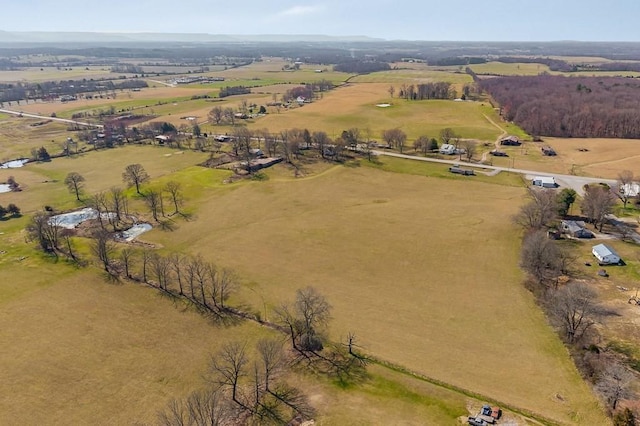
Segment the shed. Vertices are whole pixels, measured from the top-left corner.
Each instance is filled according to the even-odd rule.
[[[605,244],[599,244],[592,247],[592,254],[597,258],[600,264],[620,264],[621,260],[620,256],[616,253],[614,249],[609,246]]]
[[[521,144],[520,140],[515,136],[508,136],[500,141],[500,144],[506,146],[520,146]]]
[[[557,187],[557,183],[555,182],[555,178],[551,176],[537,176],[532,179],[532,184],[535,186],[539,186],[545,188],[555,188]]]

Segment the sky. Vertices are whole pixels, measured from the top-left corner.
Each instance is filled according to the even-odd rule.
[[[0,8],[0,31],[67,31],[241,34],[286,34],[361,35],[392,40],[514,41],[552,41],[565,40],[588,41],[640,41],[640,0],[405,0],[315,0],[309,1],[293,0],[68,0],[7,0]]]

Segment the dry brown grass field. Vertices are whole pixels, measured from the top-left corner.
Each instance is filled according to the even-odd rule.
[[[66,210],[78,205],[61,181],[70,170],[86,176],[86,194],[122,185],[121,173],[127,164],[142,163],[157,186],[172,178],[183,183],[194,221],[179,221],[174,232],[152,231],[143,238],[169,250],[198,254],[237,271],[243,285],[236,301],[248,302],[254,311],[273,319],[272,308],[293,297],[295,289],[312,284],[326,295],[334,308],[331,337],[338,342],[350,331],[355,332],[366,352],[426,375],[567,424],[608,424],[598,403],[576,371],[567,352],[522,284],[523,275],[518,267],[519,233],[510,220],[522,202],[524,189],[502,174],[495,179],[439,178],[443,166],[424,164],[399,167],[395,159],[380,167],[307,166],[305,178],[291,179],[292,171],[281,165],[267,172],[270,180],[222,185],[226,173],[192,166],[206,158],[207,154],[147,146],[127,146],[0,172],[0,182],[12,175],[26,188],[22,193],[0,194],[0,204],[16,203],[28,214],[47,204]],[[253,339],[263,332],[249,325],[228,329],[215,328],[190,310],[183,310],[145,287],[106,284],[98,273],[44,262],[23,240],[26,217],[0,222],[0,248],[11,247],[0,259],[0,287],[0,348],[0,393],[11,396],[0,401],[0,411],[20,424],[150,423],[171,396],[180,396],[199,385],[208,354],[233,334]],[[401,127],[412,141],[418,135],[437,137],[441,128],[452,127],[464,137],[493,142],[501,132],[484,117],[496,119],[494,110],[482,103],[435,101],[413,102],[389,98],[388,84],[437,80],[443,71],[424,70],[414,63],[409,69],[358,77],[356,82],[328,93],[315,103],[248,122],[247,126],[275,131],[295,127],[326,131],[333,138],[349,127],[369,128],[375,140],[386,128]],[[323,413],[318,424],[453,424],[470,400],[466,397],[374,367],[371,381],[345,390],[310,377],[299,377]],[[636,171],[638,141],[563,139],[544,138],[560,154],[555,159],[541,156],[538,143],[526,142],[523,148],[508,148],[509,158],[493,158],[495,165],[615,178],[622,168]],[[50,124],[31,129],[28,119],[1,117],[0,122],[0,158],[14,158],[44,144],[52,153],[67,136],[64,125]],[[140,104],[212,92],[212,88],[159,86],[105,100],[21,105],[23,111],[65,114],[77,109]],[[182,124],[183,114],[205,118],[213,103],[182,101],[155,108],[159,120]],[[285,62],[277,60],[225,71],[230,79],[274,78]],[[287,86],[276,84],[255,89],[246,99],[265,103]],[[295,79],[327,76],[306,67],[290,74]],[[222,134],[230,128],[207,125],[203,130]],[[222,101],[224,107],[238,105],[240,96]],[[462,84],[466,74],[451,74],[452,83]],[[392,101],[392,108],[377,108],[376,103]],[[406,174],[382,171],[402,169]],[[144,209],[139,199],[133,207]],[[632,282],[636,276],[620,276]]]
[[[182,225],[178,234],[152,234],[148,238],[165,245],[215,254],[220,263],[237,269],[250,290],[243,293],[259,313],[263,303],[271,307],[288,298],[294,288],[312,284],[326,294],[335,308],[332,335],[336,340],[354,330],[368,352],[428,375],[564,422],[605,422],[595,400],[573,366],[566,351],[521,283],[522,275],[517,267],[518,233],[510,224],[510,216],[517,210],[524,189],[459,180],[453,181],[381,172],[367,168],[349,169],[333,169],[318,177],[291,182],[256,182],[202,201],[198,221]]]
[[[216,328],[195,312],[181,309],[149,289],[129,284],[119,285],[108,284],[94,271],[70,271],[63,265],[41,265],[21,284],[33,289],[0,304],[0,321],[3,331],[0,335],[2,367],[0,371],[0,391],[4,396],[0,401],[3,423],[28,425],[47,424],[129,424],[137,422],[148,424],[155,422],[158,410],[162,410],[172,397],[180,397],[201,386],[209,358],[223,343],[240,335],[249,341],[269,333],[249,324],[227,328]],[[38,261],[27,259],[19,267],[30,266]],[[3,268],[3,276],[13,273],[12,269]]]
[[[553,173],[571,174],[573,173],[586,176],[616,179],[621,170],[629,170],[639,173],[638,165],[640,160],[640,141],[628,139],[601,139],[563,138],[544,138],[544,142],[526,142],[522,147],[500,148],[508,153],[510,157],[504,158],[496,157],[492,158],[493,165],[548,172]],[[541,146],[551,146],[558,154],[554,157],[547,157],[542,155]],[[489,150],[494,148],[490,147],[485,149]]]

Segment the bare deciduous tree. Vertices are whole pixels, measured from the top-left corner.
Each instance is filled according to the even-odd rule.
[[[604,397],[612,411],[616,409],[619,402],[624,399],[628,398],[632,396],[631,387],[634,376],[626,367],[617,363],[615,363],[608,366],[603,373],[600,379],[596,384],[596,388],[600,394]]]
[[[136,192],[140,195],[142,195],[140,191],[140,185],[145,182],[149,180],[149,176],[142,165],[137,163],[126,166],[125,170],[122,175],[123,179],[128,185],[136,187]]]
[[[620,199],[623,203],[624,208],[626,208],[628,202],[631,197],[632,192],[631,192],[629,187],[634,181],[634,175],[632,171],[628,170],[624,170],[618,174],[617,184],[618,188],[616,194]]]
[[[180,213],[179,209],[183,202],[183,198],[180,183],[173,181],[169,181],[165,186],[165,190],[169,193],[171,200],[174,206],[174,211],[173,215]]]
[[[286,304],[280,307],[276,312],[280,322],[284,326],[288,329],[293,349],[301,351],[317,351],[322,350],[323,346],[321,334],[323,330],[327,325],[330,318],[331,307],[325,297],[312,287],[307,287],[296,292],[296,298],[293,304]]]
[[[449,144],[449,142],[457,137],[456,133],[450,128],[445,128],[440,131],[439,136],[442,143],[443,144]]]
[[[550,224],[557,217],[558,209],[558,203],[556,193],[551,189],[542,189],[528,188],[529,202],[521,207],[520,212],[515,216],[514,221],[526,229],[540,229]]]
[[[229,424],[238,419],[233,415],[235,414],[225,399],[222,391],[218,388],[210,388],[193,392],[184,400],[172,400],[164,411],[159,414],[159,424],[163,426],[221,426]]]
[[[65,178],[64,182],[67,187],[69,191],[75,193],[77,201],[80,201],[80,194],[84,186],[83,182],[85,181],[85,178],[77,172],[69,172]]]
[[[59,240],[60,228],[51,222],[51,215],[45,212],[36,212],[27,226],[26,229],[29,240],[33,241],[37,241],[41,249],[46,252],[55,253],[59,245]]]
[[[430,139],[426,136],[422,135],[417,138],[414,142],[413,148],[414,147],[415,152],[420,152],[425,155],[429,152],[430,144]]]
[[[477,149],[477,145],[475,141],[469,140],[463,140],[461,143],[461,147],[462,147],[464,151],[464,155],[467,161],[470,162],[473,158],[475,154]]]
[[[209,120],[214,122],[217,126],[220,124],[224,117],[224,111],[222,107],[218,106],[217,106],[213,108],[213,109],[209,111],[208,116]]]
[[[120,260],[124,268],[125,275],[127,278],[131,278],[131,269],[133,265],[134,259],[134,251],[128,248],[124,248],[120,253]]]
[[[246,351],[246,345],[238,342],[231,342],[224,345],[216,356],[211,359],[211,368],[214,375],[214,379],[220,386],[230,389],[232,401],[243,407],[248,409],[244,402],[240,400],[239,395],[240,380],[247,375],[245,368],[249,361]]]
[[[158,215],[160,211],[161,207],[161,194],[157,191],[152,189],[147,191],[144,195],[145,202],[149,208],[155,221],[158,222],[159,220]]]
[[[122,217],[128,213],[128,208],[127,199],[122,189],[118,187],[113,187],[109,190],[110,200],[110,209],[113,214],[118,222],[122,221]]]
[[[608,187],[599,185],[597,186],[586,186],[581,208],[582,213],[601,231],[606,220],[606,216],[612,212],[616,202],[616,198]]]
[[[555,278],[560,274],[560,267],[558,262],[559,256],[559,251],[557,245],[547,237],[546,231],[535,231],[528,234],[524,237],[521,253],[520,266],[534,278],[538,284],[542,284]]]
[[[111,273],[110,267],[111,265],[111,260],[115,251],[115,245],[109,233],[105,229],[100,229],[93,233],[93,241],[91,247],[92,252],[93,252],[102,264],[103,267],[106,272]]]
[[[384,130],[382,136],[383,140],[392,147],[398,148],[402,154],[406,142],[407,136],[405,132],[398,128]]]
[[[565,337],[570,343],[574,343],[578,341],[583,337],[587,330],[595,324],[597,318],[603,313],[603,309],[597,304],[596,293],[593,289],[582,283],[574,282],[566,285],[555,292],[549,300],[550,312],[558,323],[564,330]]]

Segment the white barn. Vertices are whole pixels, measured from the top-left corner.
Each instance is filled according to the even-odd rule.
[[[592,253],[598,260],[600,264],[617,264],[621,262],[620,256],[616,253],[614,249],[605,244],[599,244],[592,247]]]
[[[535,186],[539,186],[545,188],[555,188],[558,186],[556,182],[554,177],[550,176],[537,176],[532,179],[532,184]]]

